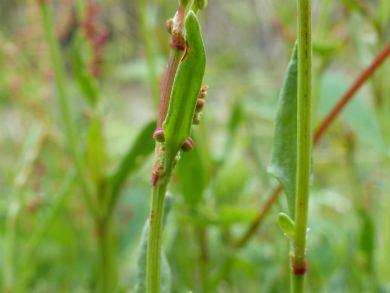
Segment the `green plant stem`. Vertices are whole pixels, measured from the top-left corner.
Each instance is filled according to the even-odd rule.
[[[148,245],[147,268],[147,293],[160,293],[161,267],[161,255],[162,233],[164,213],[164,203],[165,195],[167,187],[167,181],[163,181],[152,188],[152,196],[150,216],[149,234]]]
[[[297,0],[298,14],[298,92],[297,115],[298,119],[297,124],[298,128],[297,135],[298,140],[297,157],[296,209],[295,220],[296,229],[295,232],[295,240],[292,246],[292,260],[293,266],[292,289],[293,293],[304,292],[304,279],[306,264],[306,243],[309,199],[312,142],[311,103],[311,73],[312,69],[311,56],[312,52],[311,39],[311,0]]]
[[[84,173],[84,163],[77,143],[78,139],[74,125],[72,121],[71,109],[69,100],[69,96],[66,85],[66,78],[63,61],[62,57],[61,57],[59,44],[56,38],[54,22],[49,8],[48,1],[39,0],[41,11],[43,28],[45,33],[46,40],[49,47],[54,74],[59,97],[61,116],[65,127],[65,131],[70,150],[78,173],[78,176],[83,177]],[[86,203],[91,214],[97,220],[99,212],[93,204],[91,198],[91,194],[90,189],[84,177],[80,181]]]
[[[293,271],[291,271],[291,292],[305,292],[305,275],[295,275]]]
[[[110,219],[105,218],[99,221],[98,228],[98,234],[99,266],[99,292],[104,293],[109,293],[115,290],[116,277],[115,260],[115,256],[113,255],[112,244],[113,236],[111,223]]]

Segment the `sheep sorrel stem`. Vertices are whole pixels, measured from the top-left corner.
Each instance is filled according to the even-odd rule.
[[[297,181],[296,188],[295,241],[292,247],[292,256],[291,260],[292,274],[292,292],[299,293],[305,291],[306,255],[306,240],[308,216],[309,191],[310,183],[311,152],[312,146],[311,107],[311,53],[312,49],[311,44],[311,0],[297,0],[298,16],[298,92],[297,115],[298,119],[297,123],[298,129],[297,136],[298,140],[297,157]]]
[[[156,184],[152,189],[152,199],[150,215],[149,230],[148,248],[147,267],[147,293],[156,293],[160,292],[161,266],[161,255],[162,233],[164,213],[164,202],[167,185],[165,181],[160,184]]]
[[[161,269],[161,255],[162,235],[164,212],[164,202],[166,190],[168,185],[172,169],[163,170],[163,166],[164,149],[161,143],[156,140],[155,157],[155,162],[153,168],[151,209],[150,209],[148,245],[147,254],[147,293],[160,293]],[[185,11],[188,1],[180,0],[174,27],[169,31],[172,35],[170,44],[171,50],[166,71],[164,76],[158,113],[157,128],[161,128],[168,111],[171,93],[177,69],[186,46],[183,35],[185,15]]]

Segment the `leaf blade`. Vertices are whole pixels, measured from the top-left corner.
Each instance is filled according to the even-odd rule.
[[[270,162],[267,171],[277,179],[283,187],[287,197],[288,209],[293,219],[295,216],[295,204],[296,182],[297,152],[297,79],[298,67],[297,44],[295,44],[291,59],[287,69],[281,92],[277,109],[277,113],[274,131],[273,141],[273,145]]]
[[[190,135],[190,131],[195,110],[196,103],[202,83],[206,62],[206,55],[198,21],[194,13],[191,10],[187,15],[185,23],[187,35],[187,53],[183,58],[178,68],[173,86],[167,115],[163,125],[166,143],[165,149],[164,170],[169,170],[173,168],[175,158],[183,143]]]

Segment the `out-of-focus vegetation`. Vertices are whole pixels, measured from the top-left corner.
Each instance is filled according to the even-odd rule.
[[[62,81],[70,107],[70,119],[80,163],[75,160],[55,80],[55,74],[42,23],[42,12],[37,1],[1,0],[0,19],[0,206],[1,228],[0,286],[3,292],[100,292],[102,276],[107,275],[108,292],[134,292],[138,249],[143,226],[149,213],[154,121],[156,117],[161,81],[169,53],[169,37],[164,22],[174,16],[178,1],[122,1],[46,0],[55,25],[52,29],[60,44],[60,51],[66,77]],[[238,248],[236,244],[257,216],[277,183],[266,171],[270,156],[276,107],[284,75],[296,36],[296,1],[243,0],[239,1],[210,0],[207,9],[198,14],[208,57],[204,83],[210,85],[201,124],[193,130],[194,151],[183,154],[171,180],[172,208],[167,220],[163,242],[172,277],[172,292],[289,292],[288,243],[277,224],[277,214],[288,209],[284,196],[273,206],[256,233]],[[313,152],[314,168],[310,202],[308,242],[308,292],[390,292],[390,177],[389,62],[385,62],[334,122]],[[342,96],[357,76],[390,41],[390,5],[388,0],[314,0],[313,5],[313,96],[314,129]],[[85,200],[89,193],[92,199],[93,213]]]

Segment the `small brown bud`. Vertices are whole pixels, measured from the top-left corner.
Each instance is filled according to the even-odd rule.
[[[206,97],[208,88],[210,87],[206,85],[202,87],[199,94],[198,98],[203,99]]]
[[[193,117],[192,125],[193,124],[194,125],[199,125],[200,123],[200,115],[199,113],[195,113]]]
[[[172,33],[173,25],[173,19],[171,18],[172,19],[168,19],[165,23],[165,27],[166,29],[169,33],[170,34]]]
[[[181,148],[182,151],[187,152],[192,151],[194,147],[194,143],[191,138],[187,138]]]
[[[197,102],[195,111],[198,113],[203,109],[206,103],[203,99],[198,99]]]
[[[161,128],[159,128],[155,130],[153,134],[153,138],[157,141],[159,142],[163,142],[165,141],[165,137],[164,130]]]

